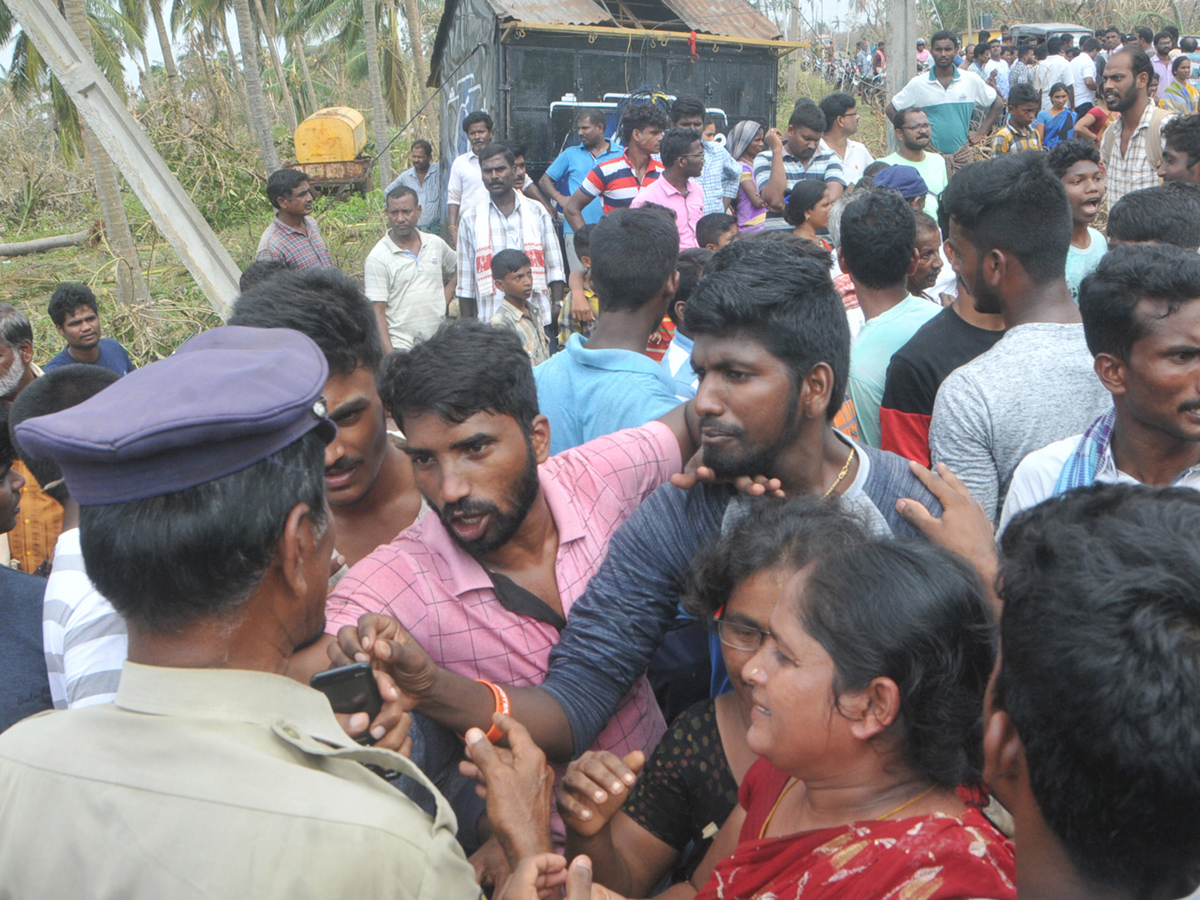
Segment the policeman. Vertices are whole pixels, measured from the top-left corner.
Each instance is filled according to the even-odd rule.
[[[324,695],[284,675],[293,654],[323,633],[325,599],[333,537],[324,486],[324,447],[337,431],[319,401],[329,369],[314,341],[294,331],[223,327],[189,340],[174,356],[137,371],[74,408],[21,422],[16,438],[31,455],[57,461],[71,495],[80,505],[81,544],[88,574],[129,625],[129,654],[114,704],[33,716],[0,735],[0,897],[242,898],[325,897],[478,898],[474,874],[456,842],[454,814],[420,770],[399,753],[409,721],[394,685],[382,672],[377,677],[386,705],[375,719],[335,717]],[[360,762],[402,772],[426,786],[437,802],[433,818]],[[362,747],[347,735],[369,728],[378,746]]]

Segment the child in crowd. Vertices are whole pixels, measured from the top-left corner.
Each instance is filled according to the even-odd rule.
[[[673,339],[665,354],[661,364],[675,382],[676,396],[683,402],[695,397],[698,389],[698,379],[691,364],[691,355],[694,343],[687,331],[684,322],[686,303],[697,286],[707,264],[714,254],[709,248],[699,247],[681,251],[677,266],[679,278],[674,297],[668,308],[668,314],[675,327]]]
[[[548,338],[539,318],[535,318],[528,301],[532,294],[533,286],[530,260],[526,254],[513,248],[499,251],[492,259],[492,271],[494,282],[504,292],[504,300],[491,320],[491,324],[513,330],[521,339],[526,352],[535,366],[549,359],[551,354]]]
[[[1065,107],[1070,99],[1065,83],[1058,82],[1050,87],[1051,109],[1042,111],[1036,115],[1037,130],[1041,139],[1041,144],[1047,149],[1052,149],[1063,141],[1072,139],[1077,118],[1075,112]]]
[[[1158,97],[1158,92],[1161,81],[1160,74],[1156,71],[1151,74],[1147,90],[1147,94],[1151,105],[1161,109],[1168,109],[1164,99]]]
[[[724,213],[712,213],[702,217],[697,223],[696,228],[697,241],[699,248],[715,251],[729,243],[738,236],[738,223],[735,216]]]
[[[1107,243],[1103,234],[1091,227],[1098,216],[1101,204],[1106,194],[1106,184],[1099,151],[1095,145],[1082,138],[1060,143],[1049,155],[1047,162],[1051,170],[1063,183],[1070,203],[1073,223],[1073,232],[1066,263],[1066,279],[1073,298],[1078,304],[1078,291],[1083,278],[1096,268],[1107,251]]]
[[[591,263],[590,254],[590,234],[595,225],[587,224],[575,230],[573,237],[573,246],[583,268],[571,271],[568,280],[569,291],[564,300],[559,318],[559,342],[562,347],[573,333],[581,334],[585,339],[590,336],[599,312],[599,298],[591,287],[590,278]],[[590,310],[590,318],[576,314],[574,310],[575,300],[578,296],[585,299]]]
[[[1029,150],[1042,150],[1042,142],[1038,131],[1033,128],[1034,119],[1039,116],[1039,100],[1037,92],[1032,86],[1026,83],[1020,83],[1011,88],[1008,100],[1008,124],[998,130],[993,139],[992,148],[994,155]]]

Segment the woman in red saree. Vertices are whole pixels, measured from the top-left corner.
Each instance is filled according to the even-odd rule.
[[[763,900],[767,898],[917,900],[965,898],[1016,899],[1013,847],[980,812],[976,801],[982,762],[981,714],[987,679],[994,660],[994,626],[975,575],[959,560],[931,547],[876,540],[821,559],[796,573],[771,619],[770,633],[742,676],[755,685],[749,745],[764,757],[747,774],[740,792],[741,813],[736,848],[718,863],[698,895],[705,900]]]
[[[794,571],[775,610],[757,653],[743,667],[742,678],[753,686],[749,748],[763,757],[747,772],[739,793],[740,806],[730,815],[690,884],[674,885],[660,897],[729,900],[1016,900],[1013,845],[980,813],[983,699],[995,654],[995,626],[975,573],[956,557],[927,545],[875,539],[850,545]]]

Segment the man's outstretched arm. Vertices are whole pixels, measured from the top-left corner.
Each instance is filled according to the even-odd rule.
[[[339,630],[336,640],[328,644],[328,653],[333,665],[347,665],[353,662],[368,662],[385,669],[408,698],[412,708],[461,735],[471,728],[489,729],[496,709],[495,695],[486,685],[438,666],[410,634],[391,616],[365,613],[356,626],[344,626]],[[535,741],[551,759],[565,761],[571,758],[573,748],[570,726],[559,704],[539,688],[503,686],[510,702],[510,715],[524,724]]]
[[[676,617],[681,583],[695,553],[719,530],[730,489],[705,485],[687,492],[666,484],[654,492],[613,535],[605,561],[571,611],[570,619],[551,655],[549,672],[542,687],[504,687],[513,717],[522,723],[552,761],[567,761],[591,746],[637,678],[644,674],[651,659]],[[487,728],[497,704],[490,687],[437,666],[423,648],[390,616],[366,614],[356,626],[344,626],[329,650],[331,660],[340,666],[359,659],[385,668],[419,711],[460,734],[470,727]]]
[[[686,491],[666,484],[655,491],[613,535],[606,558],[581,598],[572,606],[570,620],[558,645],[551,650],[549,670],[541,688],[557,701],[569,723],[576,756],[591,747],[636,679],[644,674],[651,659],[676,618],[683,579],[696,553],[719,531],[731,489],[720,486],[705,486]]]

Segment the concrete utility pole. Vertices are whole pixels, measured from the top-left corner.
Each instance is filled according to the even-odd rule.
[[[886,84],[888,99],[898,93],[916,73],[916,40],[923,35],[928,41],[928,36],[919,33],[915,0],[888,0],[887,54],[888,58]],[[893,152],[897,146],[894,130],[888,125],[887,130],[888,151]]]
[[[156,226],[172,245],[218,315],[225,319],[238,292],[239,268],[120,99],[54,4],[39,0],[6,0],[8,7],[66,91],[87,126],[91,128],[151,216]]]

